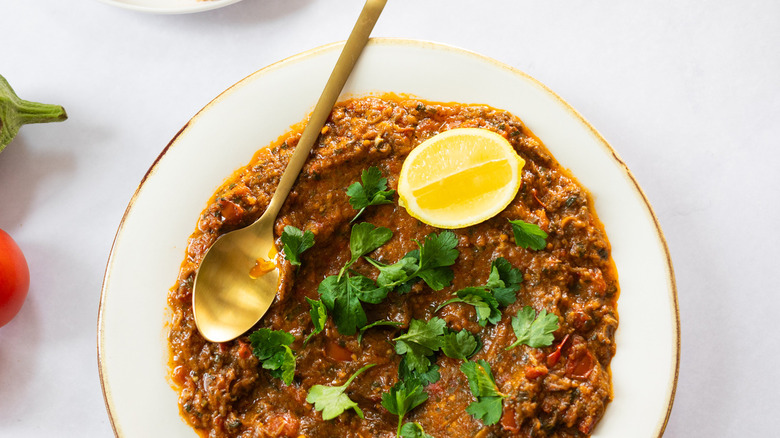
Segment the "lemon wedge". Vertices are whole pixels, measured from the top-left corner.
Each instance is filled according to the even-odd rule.
[[[400,203],[410,215],[431,226],[450,229],[467,227],[487,220],[502,211],[514,198],[521,184],[520,172],[525,163],[504,137],[490,130],[475,128],[457,128],[437,134],[413,149],[404,162],[398,179],[398,191]]]

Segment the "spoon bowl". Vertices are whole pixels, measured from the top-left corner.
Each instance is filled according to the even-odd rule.
[[[276,250],[273,232],[275,220],[327,118],[368,39],[371,32],[387,0],[367,0],[363,9],[343,49],[279,182],[267,209],[257,221],[248,227],[227,233],[218,238],[204,256],[195,278],[192,297],[193,313],[198,331],[210,342],[226,342],[241,335],[253,327],[267,311],[276,296],[279,279],[279,256],[271,256]],[[277,260],[275,268],[260,275],[255,275],[253,269],[257,263],[266,257]]]
[[[253,327],[266,312],[272,303],[277,291],[279,276],[278,267],[256,277],[250,274],[258,259],[275,252],[273,229],[276,214],[271,215],[267,212],[251,226],[224,235],[217,239],[204,257],[196,278],[196,289],[199,293],[193,293],[193,312],[198,329],[205,338],[212,342],[225,342],[233,339]],[[267,257],[273,261],[274,257]]]

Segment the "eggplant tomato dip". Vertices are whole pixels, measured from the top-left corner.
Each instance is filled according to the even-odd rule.
[[[397,436],[474,437],[531,436],[578,437],[591,435],[612,397],[609,364],[615,352],[614,335],[618,322],[616,308],[619,288],[609,243],[586,190],[558,163],[540,141],[513,114],[483,105],[445,104],[391,95],[350,99],[335,106],[275,224],[281,276],[276,302],[253,330],[229,343],[208,343],[196,329],[191,306],[192,282],[204,253],[219,235],[251,223],[263,213],[301,132],[300,125],[257,153],[250,164],[234,173],[214,195],[191,235],[178,279],[167,297],[173,315],[169,334],[171,378],[178,392],[181,416],[203,437],[390,437]],[[487,128],[505,137],[525,161],[519,193],[503,212],[477,225],[451,230],[436,229],[409,216],[393,192],[404,159],[412,149],[435,134],[458,127]],[[353,198],[373,184],[382,201],[365,207],[358,218]],[[355,241],[361,232],[377,241],[355,257]],[[294,228],[300,232],[288,249],[282,238]],[[531,245],[518,228],[531,231]]]

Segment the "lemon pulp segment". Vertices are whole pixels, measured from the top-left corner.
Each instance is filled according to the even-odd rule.
[[[494,160],[476,165],[460,172],[449,175],[413,190],[412,194],[416,201],[418,206],[424,209],[439,209],[461,205],[466,203],[479,204],[478,200],[481,198],[488,201],[492,194],[504,187],[506,181],[511,179],[511,166],[505,161]],[[445,192],[449,193],[448,198],[440,195]]]
[[[398,191],[401,203],[411,215],[426,223],[442,228],[460,228],[481,222],[497,214],[509,204],[516,194],[520,184],[520,173],[525,161],[517,155],[509,142],[502,136],[486,129],[474,128],[456,128],[436,135],[425,141],[412,151],[405,161],[399,176]]]

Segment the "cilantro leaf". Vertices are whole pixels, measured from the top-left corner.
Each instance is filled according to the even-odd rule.
[[[423,386],[419,381],[413,380],[408,381],[400,381],[393,386],[390,391],[382,395],[382,404],[390,413],[398,416],[398,422],[397,435],[401,434],[403,419],[407,413],[424,402],[428,399],[428,394],[424,391]]]
[[[369,368],[375,366],[375,364],[370,364],[363,367],[356,372],[341,386],[336,386],[314,385],[309,389],[306,401],[313,404],[316,411],[322,411],[322,416],[323,420],[330,420],[335,418],[348,409],[353,409],[360,418],[364,418],[363,413],[356,403],[349,398],[344,392],[349,385],[356,377]]]
[[[517,316],[512,318],[512,327],[517,339],[514,343],[507,347],[506,350],[511,349],[521,344],[527,345],[533,348],[537,348],[552,345],[554,338],[552,333],[559,328],[558,320],[558,316],[543,309],[537,315],[534,309],[530,306],[526,306],[518,312]]]
[[[424,242],[418,243],[419,249],[419,268],[417,274],[420,277],[434,290],[440,290],[450,284],[453,277],[452,271],[449,267],[454,263],[459,254],[458,250],[456,249],[458,242],[457,236],[451,231],[443,231],[437,235],[432,233],[425,238]]]
[[[490,291],[482,287],[468,287],[455,292],[457,298],[453,298],[443,303],[436,309],[437,311],[445,306],[453,303],[460,302],[474,306],[476,311],[477,321],[481,326],[485,326],[488,321],[492,324],[497,324],[500,320],[502,315],[499,309],[499,303]]]
[[[315,242],[315,237],[312,231],[308,230],[304,232],[293,226],[288,225],[284,228],[280,239],[283,245],[283,252],[286,259],[293,265],[300,266],[300,254],[313,246]]]
[[[509,220],[512,227],[513,232],[516,245],[525,248],[530,248],[534,250],[541,250],[546,247],[548,234],[541,229],[538,225],[533,224],[517,219],[519,220]]]
[[[362,171],[361,176],[362,183],[356,182],[349,186],[346,192],[350,198],[349,202],[354,209],[359,211],[351,222],[354,222],[365,210],[369,206],[393,203],[391,198],[395,192],[394,190],[387,190],[387,179],[382,177],[381,171],[376,167],[371,167]]]
[[[516,292],[521,288],[519,284],[522,280],[522,273],[511,265],[506,259],[499,257],[491,263],[491,272],[486,284],[480,287],[468,287],[455,292],[456,298],[450,299],[439,306],[436,311],[451,303],[459,302],[474,305],[478,323],[483,326],[488,322],[496,325],[501,319],[502,314],[498,307],[510,305],[516,301]]]
[[[433,365],[429,366],[428,370],[424,372],[418,372],[409,368],[406,356],[404,356],[400,362],[398,372],[399,379],[404,381],[415,380],[420,382],[424,386],[434,383],[440,380],[441,376],[438,365]]]
[[[289,345],[293,343],[294,339],[293,335],[281,330],[272,330],[265,328],[260,328],[248,336],[253,349],[253,353],[261,362],[263,368],[269,370],[272,376],[282,379],[286,385],[290,385],[294,377],[295,365],[295,357]]]
[[[377,287],[371,279],[361,275],[352,275],[348,274],[341,277],[333,275],[325,278],[320,284],[318,289],[322,302],[331,314],[339,332],[345,335],[354,335],[359,327],[367,325],[367,318],[361,302],[377,303],[386,297],[388,291]]]
[[[345,273],[347,269],[361,257],[376,249],[387,242],[391,238],[393,233],[390,229],[383,227],[377,227],[367,222],[363,222],[353,226],[351,230],[350,243],[351,258],[341,270],[338,277],[340,277]]]
[[[476,419],[481,420],[486,425],[492,425],[497,423],[501,418],[503,411],[503,397],[494,397],[480,397],[477,401],[473,402],[466,408],[466,412]]]
[[[433,438],[432,436],[424,432],[424,429],[418,423],[414,422],[408,422],[403,425],[400,430],[398,434],[399,438]]]
[[[402,284],[414,278],[418,269],[418,259],[412,256],[409,253],[395,263],[390,265],[383,264],[369,258],[365,259],[377,268],[380,272],[377,278],[377,284],[383,287],[389,288],[393,288]]]
[[[399,355],[404,355],[410,370],[425,373],[429,368],[431,364],[430,356],[440,349],[442,340],[441,337],[444,333],[446,323],[442,319],[434,317],[427,322],[414,319],[410,320],[409,330],[404,334],[394,339],[396,341],[395,350]]]
[[[319,300],[312,300],[307,297],[305,297],[310,306],[310,314],[314,328],[312,332],[305,338],[303,345],[306,345],[312,336],[321,332],[322,331],[327,320],[327,311],[323,302]]]
[[[483,360],[477,361],[468,361],[462,364],[460,369],[467,377],[470,389],[476,400],[467,407],[466,412],[476,419],[482,420],[485,425],[490,425],[495,424],[500,420],[503,409],[503,399],[507,396],[499,392],[489,364]]]
[[[472,394],[477,398],[494,396],[505,397],[498,390],[490,365],[485,360],[481,359],[477,361],[468,361],[463,363],[460,368],[467,377]]]
[[[358,343],[362,342],[363,334],[364,336],[365,331],[371,328],[379,326],[391,326],[398,327],[404,325],[399,322],[383,320],[379,320],[362,327],[359,330],[358,338],[357,339]]]
[[[454,275],[450,267],[455,261],[459,253],[456,248],[458,241],[454,233],[450,231],[445,231],[437,235],[433,233],[429,234],[422,242],[416,241],[418,249],[409,252],[396,263],[389,265],[385,265],[370,259],[366,259],[381,271],[376,281],[380,286],[392,289],[398,287],[401,293],[406,292],[411,282],[421,279],[430,287],[435,290],[440,290],[450,285]]]
[[[450,332],[443,335],[441,350],[446,356],[456,359],[466,359],[474,354],[478,348],[478,342],[475,336],[470,332],[464,329],[457,332]]]

